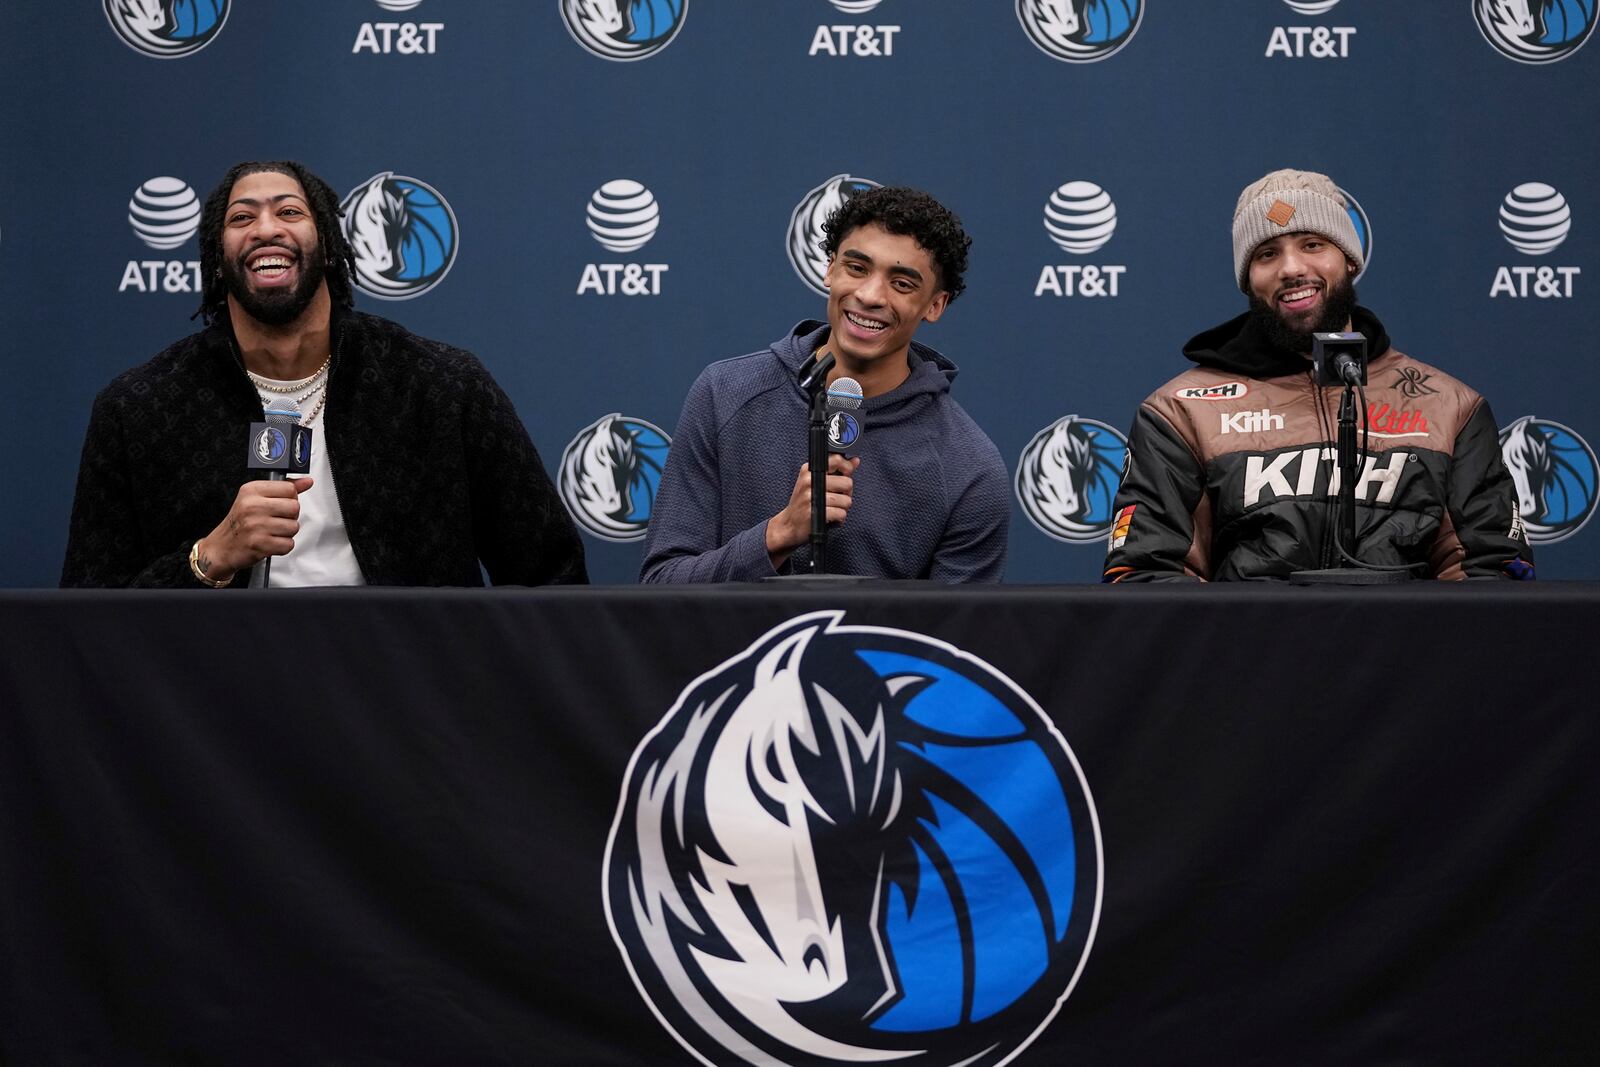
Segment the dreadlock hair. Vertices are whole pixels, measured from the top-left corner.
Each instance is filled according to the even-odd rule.
[[[927,193],[906,187],[873,187],[851,196],[823,222],[824,238],[822,248],[830,260],[834,257],[844,236],[859,227],[875,224],[892,234],[911,237],[933,259],[938,271],[940,287],[949,293],[949,300],[954,301],[965,289],[964,276],[971,239],[962,228],[959,218]]]
[[[351,280],[354,270],[354,254],[339,223],[342,213],[337,195],[327,183],[297,161],[246,161],[233,165],[204,201],[199,229],[202,287],[200,304],[193,317],[201,315],[208,324],[226,309],[227,286],[221,276],[222,248],[221,238],[231,191],[241,176],[266,172],[284,174],[295,179],[305,193],[315,224],[320,251],[326,261],[325,276],[332,302],[342,306],[352,306],[354,298]]]

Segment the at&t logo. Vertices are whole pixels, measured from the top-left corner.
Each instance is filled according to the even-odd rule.
[[[1127,450],[1127,441],[1117,429],[1099,421],[1069,414],[1038,432],[1024,449],[1019,459],[1014,480],[1016,494],[1028,519],[1042,532],[1059,541],[1078,544],[1098,543],[1107,535],[1114,517],[1112,507]]]
[[[443,22],[413,22],[380,21],[363,23],[358,31],[351,53],[418,55],[436,55],[438,34],[445,28]],[[410,12],[421,4],[423,0],[375,0],[378,6],[387,11],[398,13]]]
[[[618,253],[636,252],[650,241],[660,225],[660,207],[652,192],[636,180],[620,179],[607,182],[592,194],[587,209],[587,224],[592,236],[606,250]],[[670,267],[663,263],[591,263],[586,265],[577,288],[577,294],[616,295],[660,295],[661,278]]]
[[[1103,885],[1101,836],[1093,799],[1079,763],[1058,728],[1032,698],[996,667],[961,649],[915,631],[847,625],[840,610],[790,618],[689,683],[630,759],[607,845],[602,885],[609,926],[637,988],[672,1036],[703,1063],[997,1067],[1012,1062],[1050,1023],[1082,974],[1099,922]]]
[[[562,18],[570,34],[587,51],[604,59],[621,62],[636,61],[656,54],[675,39],[687,17],[688,0],[558,0]]]
[[[611,413],[585,428],[568,444],[562,455],[558,476],[558,492],[575,521],[590,534],[607,541],[628,542],[644,538],[671,442],[669,436],[656,425],[642,419]]]
[[[1541,256],[1552,252],[1564,242],[1571,230],[1572,214],[1569,204],[1561,193],[1545,183],[1532,182],[1519,185],[1506,195],[1499,212],[1499,225],[1502,235],[1516,250],[1530,256]],[[1574,294],[1574,279],[1582,273],[1579,266],[1536,266],[1520,265],[1498,267],[1489,295],[1494,298],[1504,295],[1513,298],[1571,298]]]
[[[432,187],[418,179],[381,171],[351,191],[342,202],[342,228],[355,253],[355,283],[364,291],[382,299],[401,300],[419,296],[441,282],[453,264],[458,250],[458,224],[449,203]]]
[[[1273,29],[1265,53],[1266,57],[1330,59],[1335,58],[1349,58],[1349,39],[1357,34],[1356,28],[1348,26],[1278,26]],[[1290,9],[1303,16],[1321,16],[1335,7],[1339,0],[1282,0]]]
[[[1517,509],[1530,543],[1550,543],[1564,540],[1577,533],[1595,512],[1600,466],[1592,449],[1576,431],[1553,421],[1525,415],[1499,431],[1502,457],[1513,478],[1517,499]]]
[[[1016,0],[1017,16],[1030,41],[1043,52],[1057,60],[1076,63],[1091,63],[1107,58],[1123,48],[1134,36],[1142,19],[1144,0]]]
[[[1117,209],[1109,194],[1093,182],[1072,180],[1053,191],[1044,208],[1044,227],[1051,240],[1063,250],[1074,255],[1086,255],[1097,251],[1112,239],[1117,223]],[[1067,265],[1044,265],[1035,287],[1034,296],[1052,295],[1059,297],[1118,297],[1120,279],[1127,269],[1125,265]]]
[[[901,29],[899,25],[824,24],[817,27],[807,54],[811,56],[824,55],[838,57],[888,57],[894,55],[894,39]],[[881,0],[829,0],[833,7],[846,14],[857,15],[868,13],[878,6]]]
[[[200,224],[201,203],[193,189],[180,179],[168,175],[148,179],[136,190],[127,207],[128,221],[139,240],[152,249],[170,251],[183,246],[195,236]],[[128,261],[117,291],[185,293],[199,292],[201,285],[199,260],[140,259]]]
[[[809,191],[794,208],[789,224],[786,247],[792,267],[804,283],[819,295],[826,296],[828,291],[825,282],[827,258],[822,249],[823,232],[822,225],[847,199],[866,189],[876,187],[880,183],[839,173]]]
[[[190,55],[206,47],[222,31],[230,10],[232,0],[102,0],[106,17],[123,43],[142,54],[162,59],[179,58]]]
[[[1596,19],[1596,0],[1472,0],[1474,17],[1485,40],[1503,55],[1517,62],[1528,64],[1552,63],[1565,59],[1581,48],[1593,31]]]

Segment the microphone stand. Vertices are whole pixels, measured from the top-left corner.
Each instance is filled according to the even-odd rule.
[[[1354,385],[1347,381],[1344,386],[1339,409],[1336,454],[1336,463],[1340,478],[1339,506],[1341,523],[1344,531],[1343,543],[1352,555],[1356,552],[1356,506],[1355,499],[1356,477],[1356,410]],[[1347,566],[1342,558],[1337,562],[1340,567]]]
[[[1336,540],[1336,548],[1342,543],[1345,552],[1355,555],[1357,530],[1355,493],[1357,480],[1355,383],[1346,380],[1340,402],[1335,456],[1339,482],[1336,516],[1332,532]],[[1342,552],[1334,567],[1316,570],[1295,571],[1290,576],[1291,583],[1301,585],[1374,585],[1399,583],[1410,580],[1410,574],[1402,569],[1367,569],[1347,563]]]
[[[811,531],[809,543],[812,551],[811,569],[807,573],[770,576],[761,580],[801,588],[812,586],[831,588],[839,583],[869,581],[859,576],[827,574],[825,560],[827,534],[826,513],[826,475],[829,455],[827,433],[827,379],[836,362],[832,352],[822,351],[801,377],[799,384],[809,400],[808,461],[811,472]]]
[[[811,519],[810,546],[812,551],[811,574],[826,575],[826,474],[828,466],[826,419],[826,378],[836,362],[831,352],[824,352],[816,360],[800,383],[809,400],[808,461],[811,477],[810,487]]]

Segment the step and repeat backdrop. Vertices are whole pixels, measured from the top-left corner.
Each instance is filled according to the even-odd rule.
[[[920,337],[961,366],[954,394],[996,442],[1015,474],[1009,581],[1080,582],[1098,579],[1126,430],[1140,399],[1184,367],[1185,339],[1244,310],[1231,276],[1230,215],[1241,187],[1283,165],[1325,171],[1344,189],[1369,261],[1358,288],[1401,349],[1467,380],[1492,402],[1544,578],[1600,578],[1596,446],[1599,442],[1600,124],[1590,103],[1600,72],[1593,0],[742,0],[85,0],[11,7],[0,46],[0,351],[12,401],[0,427],[8,471],[0,586],[45,586],[57,581],[83,430],[97,389],[196,327],[199,201],[237,159],[300,159],[345,195],[347,231],[358,249],[358,306],[477,353],[512,397],[583,532],[596,582],[634,581],[656,485],[686,388],[705,363],[760,348],[824,309],[819,221],[846,196],[877,183],[918,185],[953,207],[974,238],[968,292]],[[582,489],[596,438],[632,437],[637,467],[603,498]],[[1068,464],[1050,461],[1066,438],[1091,444]],[[803,456],[803,442],[774,440],[771,447]]]

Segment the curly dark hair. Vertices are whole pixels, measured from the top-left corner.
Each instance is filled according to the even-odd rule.
[[[823,222],[823,248],[830,260],[835,256],[844,235],[862,226],[877,224],[892,234],[910,237],[933,258],[938,271],[940,287],[949,293],[949,300],[954,301],[965,288],[964,278],[971,241],[957,216],[927,193],[906,187],[876,187],[864,190],[849,198]]]
[[[354,271],[354,254],[339,223],[342,215],[338,196],[326,182],[297,161],[248,161],[235,164],[208,195],[203,206],[199,230],[202,286],[200,306],[195,313],[209,323],[226,309],[227,286],[220,274],[222,258],[221,237],[230,194],[237,181],[247,175],[266,172],[283,174],[294,178],[305,192],[311,210],[319,244],[326,261],[326,280],[331,298],[337,305],[353,306],[354,296],[351,278]]]

